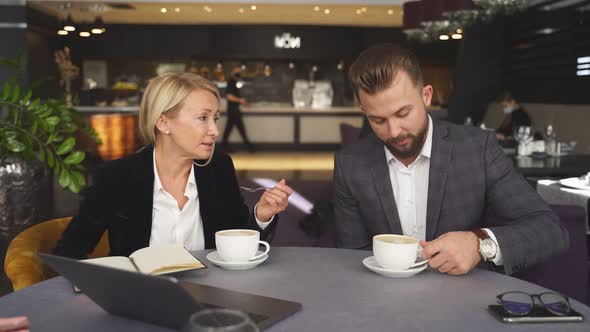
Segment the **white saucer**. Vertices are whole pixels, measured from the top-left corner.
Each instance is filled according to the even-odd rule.
[[[568,178],[560,180],[559,182],[561,185],[577,189],[586,190],[590,190],[590,185],[589,185],[584,181],[580,180],[579,178],[573,177],[572,178]]]
[[[220,267],[231,270],[244,270],[252,268],[262,263],[269,258],[268,254],[266,254],[260,258],[256,260],[252,260],[247,262],[234,263],[225,261],[221,258],[217,251],[213,251],[206,256],[207,259],[214,264]],[[258,251],[256,255],[259,255],[263,253],[262,251]]]
[[[366,258],[362,261],[364,266],[370,270],[384,276],[389,277],[409,277],[417,274],[423,271],[428,267],[427,260],[420,258],[422,260],[417,262],[411,267],[405,270],[390,270],[382,268],[376,261],[375,256],[371,256]]]

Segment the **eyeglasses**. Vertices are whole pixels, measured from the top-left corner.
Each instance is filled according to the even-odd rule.
[[[546,292],[538,294],[531,294],[523,292],[514,291],[501,294],[497,296],[498,303],[502,305],[505,310],[511,314],[522,316],[529,314],[535,307],[535,299],[537,299],[541,306],[550,312],[560,316],[569,314],[571,309],[570,303],[568,297],[558,293],[552,292]]]

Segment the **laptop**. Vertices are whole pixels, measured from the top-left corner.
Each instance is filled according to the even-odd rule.
[[[215,287],[183,281],[169,276],[153,276],[91,264],[68,258],[48,254],[38,253],[39,257],[53,269],[78,287],[86,295],[102,308],[111,314],[120,316],[175,329],[180,329],[185,325],[191,314],[202,309],[215,308],[226,308],[240,310],[248,314],[254,323],[262,330],[300,310],[302,305],[298,303],[274,298],[233,291]]]

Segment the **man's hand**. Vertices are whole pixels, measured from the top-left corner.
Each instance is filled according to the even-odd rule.
[[[287,208],[289,196],[293,193],[293,189],[286,185],[285,179],[282,179],[274,188],[266,190],[260,199],[256,208],[256,217],[262,222],[268,222],[276,214],[283,211]]]
[[[450,275],[460,275],[468,273],[477,266],[481,259],[479,253],[479,238],[472,232],[449,232],[429,242],[420,241],[420,244],[423,248],[421,256],[426,259],[430,259],[429,264],[432,268],[437,270],[442,273],[447,273]]]
[[[23,316],[18,317],[4,318],[0,318],[0,332],[20,332],[29,331],[29,323],[27,317]]]

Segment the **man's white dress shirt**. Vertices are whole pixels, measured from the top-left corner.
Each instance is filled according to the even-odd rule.
[[[430,161],[432,148],[433,125],[432,120],[428,115],[428,128],[426,140],[419,155],[410,165],[406,166],[393,155],[386,146],[384,146],[390,177],[393,192],[401,225],[404,235],[412,236],[420,240],[425,240],[428,194]],[[501,251],[498,245],[498,250],[496,256],[492,261],[497,265],[502,265],[503,261]],[[488,229],[484,229],[494,241],[497,244],[496,236]]]

